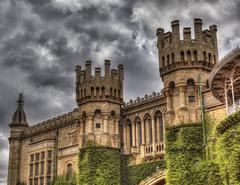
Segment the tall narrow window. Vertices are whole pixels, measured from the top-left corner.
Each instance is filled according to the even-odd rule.
[[[194,61],[196,62],[198,59],[197,55],[197,51],[195,49],[194,54]]]
[[[35,174],[36,176],[39,175],[39,163],[35,163]]]
[[[165,66],[165,59],[166,58],[162,57],[162,64],[164,68]]]
[[[182,50],[181,53],[181,61],[184,62],[185,60],[184,56],[184,52]]]
[[[72,164],[67,164],[66,175],[68,181],[71,177],[73,172],[73,169]]]
[[[50,149],[48,152],[48,158],[52,158],[52,151]]]
[[[172,53],[171,58],[171,63],[174,63],[174,53]]]
[[[47,174],[50,175],[51,175],[52,163],[52,161],[48,161],[47,166]]]
[[[41,175],[44,175],[44,162],[41,162]]]
[[[99,97],[99,87],[97,87],[96,90],[96,96]]]
[[[191,61],[191,53],[188,49],[187,54],[187,61]]]
[[[171,56],[167,55],[167,64],[169,67],[170,63],[170,57]]]
[[[33,175],[33,164],[30,164],[30,177],[34,176]]]
[[[94,96],[94,87],[91,87],[91,96]]]
[[[41,152],[41,160],[44,160],[45,158],[45,152],[43,152],[45,151]]]
[[[101,89],[101,94],[103,98],[105,95],[105,88],[103,86]]]
[[[203,57],[205,62],[207,61],[207,56],[205,50],[203,53]]]
[[[208,55],[208,59],[211,64],[212,62],[212,56],[210,52]]]

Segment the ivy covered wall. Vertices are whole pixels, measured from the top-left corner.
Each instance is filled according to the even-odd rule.
[[[95,146],[97,147],[87,147],[80,150],[79,159],[79,176],[78,174],[79,180],[79,184],[84,185],[120,185],[121,183],[121,175],[120,177],[121,172],[120,167],[121,167],[120,162],[120,151],[121,150],[109,147]]]
[[[236,185],[240,185],[240,111],[237,112],[229,116],[224,120],[220,122],[220,123],[217,127],[217,132],[218,136],[217,143],[217,149],[216,151],[217,161],[219,165],[224,184],[228,185],[232,184]]]
[[[167,183],[168,185],[191,184],[195,183],[197,167],[202,161],[203,155],[203,135],[202,128],[201,124],[188,123],[188,124],[181,125],[176,127],[166,128],[166,151],[167,167],[168,171],[167,176]]]

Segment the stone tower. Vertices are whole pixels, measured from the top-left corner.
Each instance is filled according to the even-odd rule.
[[[160,28],[157,29],[157,37],[158,39],[157,43],[159,59],[160,75],[164,84],[164,88],[163,90],[167,98],[167,111],[165,116],[166,124],[175,125],[185,122],[193,122],[200,121],[200,103],[198,95],[199,87],[199,83],[200,81],[203,88],[208,88],[208,82],[209,74],[214,65],[218,62],[217,29],[217,25],[211,25],[207,30],[202,30],[202,20],[198,18],[194,18],[194,32],[195,38],[193,39],[191,35],[191,28],[187,27],[183,28],[183,40],[180,39],[180,25],[178,19],[171,22],[172,32],[164,32],[164,29]]]
[[[19,182],[20,178],[20,157],[21,151],[20,153],[21,147],[21,137],[23,133],[23,132],[28,126],[25,113],[23,107],[23,95],[21,92],[19,95],[18,106],[17,110],[14,112],[11,123],[9,125],[10,129],[9,148],[9,155],[8,174],[8,185],[15,185]]]
[[[105,59],[105,72],[103,77],[101,74],[101,68],[95,68],[95,74],[93,77],[91,70],[91,61],[86,61],[84,70],[82,70],[81,66],[76,66],[76,101],[77,101],[81,117],[80,120],[80,130],[82,130],[80,134],[81,141],[81,145],[83,145],[85,141],[90,140],[97,144],[105,145],[115,147],[120,147],[120,134],[119,127],[121,107],[123,103],[123,65],[118,65],[118,70],[110,68],[110,61]]]

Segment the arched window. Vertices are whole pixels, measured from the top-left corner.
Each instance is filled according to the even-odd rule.
[[[116,114],[116,113],[113,109],[111,112],[111,116],[115,116]]]
[[[105,94],[105,88],[103,86],[101,89],[101,94],[104,98]]]
[[[112,98],[113,95],[113,91],[111,87],[110,89],[110,95]]]
[[[172,53],[171,58],[171,63],[174,63],[174,53]]]
[[[120,98],[120,92],[121,92],[119,88],[118,93],[118,98]]]
[[[187,52],[187,61],[191,61],[191,53],[189,49]]]
[[[216,64],[216,57],[217,56],[213,55],[214,59],[214,64]]]
[[[190,79],[187,79],[187,86],[195,86],[195,82],[192,78],[188,78]]]
[[[173,81],[172,80],[169,84],[169,89],[174,89],[175,87],[175,82]]]
[[[182,50],[181,53],[181,61],[184,62],[185,60],[184,56],[184,52]]]
[[[205,50],[203,53],[203,57],[205,62],[207,61],[207,56]]]
[[[82,99],[83,95],[83,90],[81,88],[81,94],[80,96]]]
[[[66,167],[66,177],[68,181],[72,176],[73,174],[73,168],[71,163],[68,163]]]
[[[91,96],[94,96],[94,87],[91,87]]]
[[[195,49],[194,54],[194,61],[196,62],[198,59],[197,55],[197,51]]]
[[[162,57],[162,64],[164,68],[165,66],[165,57]]]
[[[100,109],[96,109],[95,111],[95,115],[100,115],[101,114],[101,110]]]
[[[117,92],[115,88],[114,91],[114,98],[117,98]]]
[[[127,120],[127,140],[130,142],[128,142],[130,147],[133,146],[132,137],[132,125],[130,120]]]
[[[84,97],[86,97],[86,89],[84,89]]]
[[[99,94],[99,87],[97,87],[96,90],[96,95],[98,98]]]
[[[208,60],[211,64],[212,62],[212,56],[210,52],[208,55]]]
[[[171,56],[167,55],[167,64],[169,67],[170,63],[170,57]]]

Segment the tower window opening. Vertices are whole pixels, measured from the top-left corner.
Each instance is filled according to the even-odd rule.
[[[191,61],[191,53],[188,49],[187,54],[187,61]]]
[[[66,174],[67,180],[69,180],[73,174],[73,169],[72,164],[68,163],[70,164],[67,164]]]
[[[91,87],[91,96],[94,96],[94,87]]]
[[[169,67],[170,63],[170,57],[171,56],[167,55],[167,64]]]
[[[116,113],[113,109],[111,112],[111,116],[115,116],[116,114]]]
[[[110,89],[110,95],[112,98],[113,95],[113,91],[111,87]]]
[[[164,68],[165,66],[165,57],[162,57],[162,62]]]
[[[188,96],[188,101],[191,102],[195,102],[195,96],[191,95],[192,96]]]
[[[188,78],[190,79],[187,79],[187,86],[195,86],[195,82],[192,78]]]
[[[114,98],[117,98],[117,92],[115,88],[114,91]]]
[[[175,82],[173,81],[172,80],[169,84],[169,88],[172,89],[176,88],[175,87]]]
[[[184,52],[182,50],[181,53],[181,61],[184,62],[185,60],[184,56]]]
[[[214,60],[214,64],[216,64],[216,57],[217,56],[213,55]]]
[[[211,64],[212,62],[212,56],[210,52],[208,55],[208,59]]]
[[[84,89],[84,97],[86,97],[86,89]]]
[[[101,123],[96,123],[96,128],[99,128],[97,129],[101,128]]]
[[[101,95],[104,96],[105,96],[105,88],[103,86],[101,89]]]
[[[96,90],[96,95],[98,98],[99,94],[99,87],[97,87]]]
[[[194,61],[196,62],[198,59],[197,55],[197,51],[195,49],[194,54]]]
[[[207,59],[206,52],[204,50],[203,55],[204,60],[206,63]]]
[[[100,115],[101,114],[101,110],[100,109],[96,109],[95,111],[95,115]]]
[[[174,63],[174,53],[172,53],[171,58],[171,63]]]

